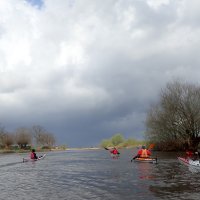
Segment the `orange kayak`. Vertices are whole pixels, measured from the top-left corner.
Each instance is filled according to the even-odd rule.
[[[135,158],[134,161],[137,162],[144,162],[153,163],[157,163],[157,158]]]

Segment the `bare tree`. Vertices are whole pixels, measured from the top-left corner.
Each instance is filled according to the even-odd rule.
[[[4,147],[3,140],[6,133],[5,127],[0,124],[0,147]]]
[[[179,148],[191,148],[196,149],[200,141],[200,87],[193,84],[184,83],[179,81],[175,81],[168,84],[165,89],[161,91],[160,100],[156,105],[152,105],[147,115],[146,123],[147,129],[146,134],[149,139],[155,142],[160,143],[164,145],[170,145],[175,147],[179,146]]]
[[[11,145],[15,144],[14,143],[14,136],[12,134],[8,133],[6,133],[3,138],[3,144],[6,149],[9,149]]]
[[[51,148],[49,147],[52,147],[55,143],[55,136],[54,138],[53,134],[49,133],[47,133],[43,135],[43,140],[44,144],[43,142],[44,146]]]
[[[31,145],[32,139],[31,130],[27,128],[21,127],[23,128],[18,128],[16,131],[16,142],[20,147],[21,148],[23,149],[27,147],[27,145]]]
[[[44,141],[43,143],[43,136],[46,132],[46,131],[42,126],[38,125],[34,125],[32,128],[32,130],[33,136],[37,145],[43,145]]]
[[[35,139],[36,143],[36,144],[50,148],[51,147],[55,144],[55,137],[53,136],[54,135],[48,132],[41,126],[37,125],[38,126],[33,126],[32,129],[33,135]]]

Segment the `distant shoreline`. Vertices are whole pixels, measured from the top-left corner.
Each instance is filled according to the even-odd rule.
[[[80,150],[78,151],[91,150],[104,150],[104,148],[102,147],[71,147],[69,148],[62,149],[60,148],[44,149],[36,149],[36,152],[41,152],[56,151],[54,152],[59,151],[76,151]],[[22,150],[24,149],[17,150],[1,149],[0,150],[0,154],[18,153],[28,153],[31,151],[29,150]],[[136,146],[132,146],[128,147],[123,147],[123,148],[128,149],[138,147]],[[121,149],[120,147],[116,147],[120,149]],[[111,146],[110,148],[112,148]]]
[[[86,147],[84,148],[66,148],[66,150],[99,150],[103,148],[98,147]]]

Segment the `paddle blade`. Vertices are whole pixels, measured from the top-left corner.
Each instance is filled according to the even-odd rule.
[[[148,149],[150,150],[154,148],[155,144],[150,144]]]

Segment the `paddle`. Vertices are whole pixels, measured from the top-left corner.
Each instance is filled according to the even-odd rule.
[[[155,144],[150,144],[148,150],[150,151],[154,148]],[[157,164],[157,155],[155,158],[155,161],[156,159],[155,164]]]
[[[152,150],[154,148],[155,144],[150,144],[148,150]]]
[[[140,156],[137,155],[131,159],[131,162]]]
[[[152,143],[151,145],[150,143],[148,150],[151,151],[155,146],[156,145]],[[155,159],[156,159],[156,165],[157,163],[157,155]]]
[[[109,150],[110,152],[110,153],[114,155],[110,150],[113,150],[106,147],[104,147],[105,150]],[[120,152],[118,150],[117,153],[118,157],[120,154]]]
[[[134,156],[131,160],[131,162],[134,160],[136,160],[134,159],[138,157],[138,155]],[[135,150],[139,149],[138,148],[137,146],[137,149],[134,149],[133,152],[135,155]]]
[[[132,157],[131,162],[136,159],[134,157],[133,159]]]

